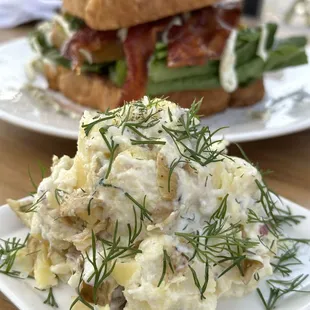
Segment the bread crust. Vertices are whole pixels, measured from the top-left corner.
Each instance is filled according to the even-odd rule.
[[[108,107],[112,109],[117,107],[121,98],[122,90],[114,85],[109,81],[103,78],[93,75],[77,75],[70,70],[60,66],[53,66],[49,64],[44,64],[44,73],[48,81],[49,87],[54,90],[59,91],[73,101],[85,106],[105,111]],[[262,79],[254,82],[247,87],[241,88],[230,94],[226,92],[221,88],[213,89],[202,91],[189,91],[175,92],[161,95],[169,100],[177,103],[184,108],[190,108],[193,101],[203,99],[199,113],[206,116],[214,114],[222,111],[229,107],[239,107],[252,105],[262,100],[265,94],[264,84]]]
[[[89,27],[98,30],[114,30],[122,28],[126,28],[152,21],[177,14],[194,10],[209,6],[219,1],[220,0],[137,0],[63,0],[63,10],[84,20]]]
[[[202,91],[186,91],[169,93],[164,95],[169,100],[178,104],[184,108],[190,108],[192,103],[196,100],[197,101],[201,99],[202,100],[201,107],[199,113],[205,116],[211,115],[222,111],[226,109],[229,105],[230,95],[221,88],[213,89]]]
[[[265,91],[263,79],[260,79],[256,81],[245,87],[240,87],[234,92],[230,94],[226,92],[221,88],[213,89],[202,91],[190,91],[176,92],[163,95],[170,100],[177,103],[185,108],[190,108],[193,101],[202,99],[202,102],[200,110],[200,114],[207,116],[223,111],[229,107],[241,107],[253,105],[264,99]]]
[[[234,92],[231,95],[229,106],[234,107],[238,107],[249,106],[254,104],[260,101],[264,98],[265,94],[265,89],[263,79],[258,79],[260,80],[257,80],[245,87],[240,87]]]
[[[49,87],[54,90],[59,91],[65,95],[65,96],[73,101],[82,105],[103,111],[105,111],[108,107],[112,109],[117,107],[121,98],[122,90],[114,85],[113,83],[106,79],[93,75],[77,75],[72,71],[60,66],[53,66],[45,63],[44,68],[44,73],[48,81]]]

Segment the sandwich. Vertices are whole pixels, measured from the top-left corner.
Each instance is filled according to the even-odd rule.
[[[245,106],[254,104],[262,99],[265,93],[263,76],[266,72],[307,63],[307,56],[305,52],[306,37],[295,37],[280,41],[275,39],[277,25],[272,23],[253,28],[242,26],[240,19],[243,5],[238,1],[198,0],[167,1],[161,0],[150,1],[142,0],[127,1],[123,0],[64,0],[61,14],[54,17],[52,21],[40,24],[30,36],[30,42],[38,57],[41,70],[46,77],[50,88],[61,92],[68,98],[79,104],[104,111],[108,108],[113,109],[127,102],[139,99],[146,95],[150,97],[166,97],[188,109],[188,102],[203,98],[200,114],[209,115],[223,110],[230,106]]]

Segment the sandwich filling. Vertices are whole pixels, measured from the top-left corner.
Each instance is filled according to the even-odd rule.
[[[245,86],[261,78],[264,72],[307,63],[307,57],[304,50],[307,41],[304,37],[290,38],[283,41],[274,42],[277,28],[276,24],[267,24],[260,27],[250,29],[239,26],[240,22],[241,8],[240,3],[224,1],[205,8],[124,29],[112,31],[98,31],[90,28],[81,20],[66,13],[62,15],[57,15],[51,23],[45,23],[37,28],[31,37],[32,46],[44,61],[72,69],[78,74],[96,74],[112,80],[115,85],[122,88],[122,95],[121,102],[138,99],[145,95],[156,96],[178,91],[195,90],[204,90],[221,87],[228,92],[234,92],[238,86]]]

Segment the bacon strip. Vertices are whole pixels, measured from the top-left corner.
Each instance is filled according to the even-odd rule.
[[[81,49],[83,49],[90,53],[95,52],[100,50],[107,44],[118,41],[117,32],[115,31],[97,31],[90,28],[86,26],[76,32],[73,36],[66,44],[62,52],[63,56],[67,58],[72,61],[72,68],[75,72],[84,61],[83,55],[80,52]]]
[[[193,12],[191,17],[183,25],[179,26],[174,25],[170,30],[168,34],[168,68],[198,65],[202,65],[206,63],[206,61],[213,59],[217,59],[221,56],[228,38],[232,30],[237,27],[240,19],[241,11],[241,7],[240,3],[222,3],[212,6]]]
[[[148,75],[147,64],[149,59],[154,51],[158,33],[164,30],[170,22],[171,18],[167,18],[158,21],[140,25],[129,28],[127,37],[124,43],[124,49],[127,66],[127,75],[125,83],[123,87],[123,95],[120,102],[135,100],[142,98],[145,93]]]

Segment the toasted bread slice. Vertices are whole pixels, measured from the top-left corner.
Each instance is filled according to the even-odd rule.
[[[76,74],[70,70],[60,66],[55,66],[48,64],[44,64],[44,73],[47,78],[49,85],[51,89],[59,91],[65,95],[65,96],[73,101],[82,105],[103,111],[109,107],[112,109],[118,106],[121,96],[122,90],[114,85],[113,83],[106,79],[95,75]]]
[[[229,106],[234,107],[240,107],[252,105],[260,101],[264,98],[265,94],[265,89],[263,79],[260,79],[255,81],[249,85],[245,87],[240,87],[234,92],[231,95]]]
[[[230,99],[230,95],[221,88],[216,88],[218,89],[213,89],[201,91],[186,91],[169,93],[164,95],[169,100],[178,104],[185,108],[190,108],[191,104],[195,101],[202,99],[202,105],[201,103],[200,113],[205,116],[217,113],[224,110],[228,107]]]

